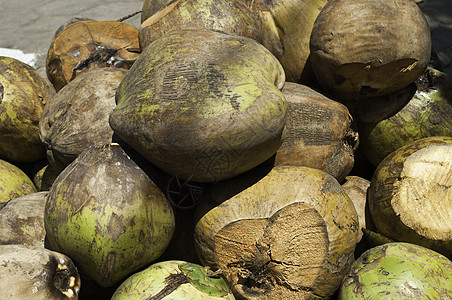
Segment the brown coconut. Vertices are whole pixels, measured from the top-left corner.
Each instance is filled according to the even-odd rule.
[[[380,96],[393,93],[413,83],[428,65],[431,51],[430,29],[423,13],[413,0],[329,0],[318,16],[314,24],[310,40],[311,60],[312,66],[317,79],[324,90],[332,94],[342,101],[355,101],[362,98]]]
[[[354,165],[354,152],[358,144],[358,134],[351,128],[352,119],[347,107],[304,85],[287,82],[282,90],[287,102],[287,115],[285,137],[283,143],[276,153],[274,165],[282,165],[305,166],[322,170],[333,176],[341,183],[348,174]]]
[[[47,146],[47,156],[49,163],[59,172],[70,163],[85,149],[91,145],[100,146],[112,142],[113,131],[108,124],[109,115],[116,105],[115,100],[115,93],[118,86],[126,74],[128,70],[117,68],[102,68],[80,75],[61,89],[50,103],[44,108],[39,124],[41,141]]]
[[[77,77],[81,73],[100,68],[109,67],[129,68],[139,55],[138,29],[128,24],[117,21],[104,21],[80,19],[76,19],[64,25],[56,32],[48,51],[46,61],[46,69],[47,75],[57,91],[69,82]]]
[[[261,42],[262,26],[261,22],[241,0],[176,0],[166,4],[162,8],[151,15],[144,21],[143,21],[139,30],[139,37],[140,45],[142,50],[158,38],[170,32],[182,29],[189,29],[202,28],[237,34],[248,37]],[[156,1],[146,1],[150,3]],[[150,14],[153,9],[149,9]],[[149,5],[145,3],[144,6]]]
[[[358,231],[358,218],[352,202],[336,180],[325,172],[313,168],[292,166],[290,167],[275,167],[269,171],[259,168],[237,177],[217,184],[212,187],[210,193],[212,201],[220,204],[211,209],[200,218],[195,227],[195,245],[201,262],[214,270],[220,270],[230,284],[236,297],[242,299],[308,299],[314,297],[327,298],[332,296],[353,260]]]

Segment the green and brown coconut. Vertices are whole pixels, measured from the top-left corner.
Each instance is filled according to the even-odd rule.
[[[146,18],[142,23],[139,32],[139,38],[140,46],[142,50],[160,37],[170,32],[182,29],[189,29],[202,28],[231,33],[247,37],[262,42],[262,25],[260,21],[243,2],[242,0],[177,0],[166,3],[157,2],[163,6],[157,11],[153,12],[151,8],[152,4],[155,10],[157,7],[154,0],[148,1],[143,4],[144,8],[148,8],[142,12],[142,18]]]
[[[452,137],[429,137],[409,143],[390,154],[381,162],[374,174],[368,192],[369,209],[377,230],[386,236],[396,241],[402,241],[417,244],[434,250],[448,257],[452,257],[452,198],[451,194],[452,178]]]
[[[47,238],[52,249],[66,254],[72,258],[77,265],[82,276],[92,279],[102,287],[112,286],[154,261],[164,252],[172,237],[174,230],[174,215],[170,205],[162,192],[148,176],[125,152],[117,143],[100,147],[91,146],[84,151],[69,165],[59,175],[50,189],[44,215]]]
[[[361,146],[364,154],[375,167],[389,154],[401,147],[416,140],[432,136],[452,136],[452,82],[452,78],[446,74],[432,68],[427,68],[425,72],[417,79],[416,83],[392,95],[375,99],[369,99],[359,104],[356,111],[357,115]]]
[[[13,58],[0,56],[0,158],[13,162],[35,162],[45,157],[45,148],[39,138],[39,129],[38,124],[45,105],[52,99],[55,94],[55,90],[49,81],[34,68],[20,61]]]
[[[0,204],[7,202],[10,200],[29,194],[37,192],[37,190],[32,180],[21,169],[14,165],[6,161],[0,159]]]
[[[286,116],[286,102],[280,90],[284,84],[284,72],[278,60],[264,47],[250,38],[203,29],[175,31],[164,36],[147,47],[129,71],[119,86],[116,95],[117,105],[110,116],[110,125],[117,135],[149,161],[166,172],[184,179],[202,182],[218,181],[238,175],[260,164],[272,156],[281,145]]]

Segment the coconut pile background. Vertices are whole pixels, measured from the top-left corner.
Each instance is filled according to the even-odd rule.
[[[41,73],[45,74],[45,56],[55,31],[63,24],[74,17],[84,17],[99,20],[117,20],[141,9],[144,1],[120,0],[80,0],[76,1],[64,0],[0,0],[0,56],[10,56],[23,61],[37,68]],[[441,64],[445,72],[452,76],[452,0],[424,0],[418,4],[426,16],[431,29],[433,46],[438,55]],[[140,24],[140,14],[125,21],[138,28]]]

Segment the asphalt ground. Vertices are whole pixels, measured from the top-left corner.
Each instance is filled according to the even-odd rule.
[[[74,17],[92,18],[98,20],[117,20],[142,8],[143,1],[129,0],[0,0],[0,48],[15,49],[20,50],[27,54],[34,54],[35,58],[32,63],[41,73],[45,73],[45,57],[55,32],[59,27]],[[439,55],[441,62],[446,73],[452,75],[452,0],[425,0],[418,4],[426,16],[430,26],[432,34],[433,47]],[[125,22],[138,28],[140,24],[140,15],[138,14]],[[0,49],[0,55],[6,55],[2,53]]]

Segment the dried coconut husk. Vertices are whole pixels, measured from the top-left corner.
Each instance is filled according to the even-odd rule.
[[[394,94],[374,99],[367,99],[358,105],[356,112],[358,123],[361,145],[364,154],[375,167],[388,155],[403,146],[416,140],[432,136],[452,136],[452,78],[444,73],[429,67],[417,80],[416,83]]]
[[[275,167],[269,171],[265,168],[257,168],[247,173],[229,180],[217,183],[210,190],[211,202],[218,204],[200,218],[195,227],[195,244],[201,263],[215,270],[219,269],[229,282],[236,297],[242,299],[307,299],[311,297],[327,298],[333,295],[353,260],[358,231],[358,218],[352,202],[336,180],[325,172],[313,168],[292,166],[290,167]]]
[[[118,136],[153,164],[170,174],[182,179],[203,182],[213,182],[226,179],[247,171],[271,157],[281,145],[286,117],[286,102],[280,90],[284,84],[284,71],[277,59],[264,47],[253,39],[233,34],[203,29],[187,29],[168,33],[148,46],[134,64],[119,86],[116,95],[117,104],[109,119],[110,125]]]
[[[138,29],[128,24],[117,21],[102,21],[86,19],[75,19],[62,26],[56,33],[48,50],[46,62],[46,69],[47,75],[57,91],[80,74],[95,69],[109,67],[115,67],[128,69],[133,63],[139,55]]]

